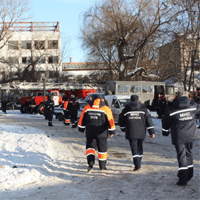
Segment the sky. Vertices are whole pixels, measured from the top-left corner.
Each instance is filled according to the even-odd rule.
[[[71,57],[73,58],[73,62],[83,62],[87,59],[81,47],[80,34],[80,27],[82,23],[81,14],[82,13],[89,9],[92,5],[94,5],[95,0],[31,0],[31,9],[29,12],[31,16],[31,17],[30,21],[37,22],[60,22],[60,31],[62,39],[62,41],[67,40],[69,43],[69,49],[67,52],[67,58],[62,61],[66,62],[69,62],[69,58]]]

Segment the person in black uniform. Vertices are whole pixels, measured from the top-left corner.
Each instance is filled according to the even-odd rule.
[[[169,129],[171,129],[171,135],[172,143],[175,147],[177,153],[177,157],[179,166],[178,174],[177,175],[179,179],[177,183],[177,185],[183,186],[187,185],[187,183],[193,176],[193,157],[192,153],[193,141],[198,138],[198,133],[196,125],[195,116],[200,113],[200,107],[193,101],[184,95],[183,97],[179,97],[174,100],[173,102],[173,106],[167,108],[162,120],[162,132],[163,136],[168,136],[170,132],[169,133]]]
[[[71,125],[70,124],[70,118],[71,118],[68,107],[70,100],[69,100],[66,98],[65,98],[63,107],[64,115],[64,124],[67,126]]]
[[[2,102],[2,110],[6,115],[7,102],[3,97]]]
[[[51,97],[52,96],[48,96],[48,100],[46,102],[46,116],[49,121],[48,120],[48,125],[51,126],[53,126],[52,122],[54,110],[54,102]]]
[[[159,118],[163,118],[162,117],[164,114],[167,106],[167,102],[165,97],[164,94],[165,93],[160,93],[158,97],[160,98],[158,98],[157,113]]]
[[[72,128],[76,128],[77,126],[77,119],[78,111],[80,107],[78,100],[77,102],[75,96],[73,95],[71,95],[71,101],[69,103],[68,107],[69,113],[71,117]]]
[[[128,138],[131,149],[133,158],[133,162],[134,166],[135,166],[134,171],[138,171],[141,167],[141,162],[143,155],[143,143],[144,139],[146,136],[146,129],[147,129],[149,133],[151,138],[155,138],[155,132],[154,127],[150,113],[150,111],[142,105],[139,101],[139,97],[136,95],[132,95],[131,98],[131,102],[127,104],[120,114],[119,117],[119,125],[121,130],[126,133],[126,138],[127,140]]]
[[[197,87],[196,92],[194,99],[195,102],[200,105],[200,87]],[[200,115],[196,115],[198,116],[196,117],[199,122],[199,124],[198,128],[200,129]],[[197,121],[197,123],[198,123],[198,122]]]
[[[111,109],[102,101],[103,97],[102,95],[93,95],[91,100],[89,102],[84,108],[79,119],[78,128],[79,132],[84,132],[85,130],[86,140],[86,151],[88,166],[88,172],[91,173],[93,168],[93,165],[95,164],[95,160],[96,148],[98,151],[98,157],[100,170],[106,170],[107,156],[107,139],[109,134],[112,138],[115,133],[115,124],[112,113]]]

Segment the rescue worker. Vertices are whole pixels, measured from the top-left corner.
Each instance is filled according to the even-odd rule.
[[[52,96],[48,96],[48,100],[46,102],[46,112],[45,116],[48,120],[48,126],[53,126],[52,122],[54,110],[54,102],[51,97]]]
[[[86,151],[88,167],[88,173],[92,173],[93,167],[95,163],[95,159],[96,149],[98,150],[98,158],[99,166],[100,170],[106,170],[107,156],[107,139],[109,134],[112,138],[115,133],[115,124],[111,109],[107,106],[105,104],[102,100],[104,97],[101,95],[94,95],[90,98],[93,98],[89,102],[84,108],[79,119],[78,128],[79,132],[84,132],[85,130],[86,140]]]
[[[200,104],[200,87],[197,87],[196,92],[196,96],[195,94],[194,100],[199,106]],[[198,128],[200,128],[200,115],[197,115],[197,123],[199,124]]]
[[[6,115],[7,102],[3,97],[2,102],[2,110]]]
[[[150,113],[150,111],[139,102],[139,97],[136,95],[132,95],[131,98],[131,102],[128,103],[122,111],[119,116],[119,125],[122,132],[125,132],[125,136],[129,141],[129,142],[131,149],[133,158],[133,162],[134,166],[135,166],[134,171],[138,171],[141,167],[141,163],[143,155],[143,143],[144,139],[146,136],[146,129],[147,129],[149,133],[151,138],[155,138],[155,132],[154,127]]]
[[[159,118],[162,118],[163,114],[164,115],[167,105],[166,99],[164,95],[164,93],[160,93],[158,97],[159,97],[158,101],[157,112]]]
[[[175,96],[173,100],[174,100],[179,97],[181,97],[181,92],[179,91],[178,90],[175,94]]]
[[[170,132],[169,133],[169,129],[171,129],[171,135],[172,143],[175,147],[177,155],[178,163],[179,167],[177,175],[179,179],[177,183],[176,184],[181,186],[185,186],[189,180],[193,177],[193,157],[192,153],[193,141],[198,138],[198,133],[196,125],[195,116],[196,114],[200,114],[200,107],[193,101],[186,96],[176,98],[173,102],[173,106],[170,107],[166,109],[166,111],[162,120],[162,132],[163,136],[168,136]]]
[[[76,128],[77,126],[77,119],[78,111],[80,107],[78,100],[77,102],[75,96],[73,95],[71,95],[71,100],[68,105],[68,109],[71,119],[72,128]]]
[[[48,98],[47,96],[47,100],[44,101],[44,114],[45,120],[48,120],[47,111],[47,104]],[[45,99],[46,99],[46,98],[45,97]]]
[[[64,123],[66,126],[70,125],[70,114],[68,108],[69,100],[67,99],[65,99],[63,107],[64,115]]]

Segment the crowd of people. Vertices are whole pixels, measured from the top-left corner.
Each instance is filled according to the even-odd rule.
[[[74,95],[71,95],[69,100],[67,97],[64,97],[63,99],[63,103],[64,119],[64,123],[67,127],[68,126],[71,124],[72,124],[72,128],[76,128],[78,123],[77,118],[79,107],[80,109],[79,103],[76,99]],[[49,96],[48,97],[47,101],[45,101],[44,114],[46,120],[48,120],[48,124],[49,126],[53,126],[52,122],[54,111],[54,104],[53,97]]]
[[[179,168],[178,171],[178,180],[177,185],[186,186],[193,176],[194,171],[192,149],[194,140],[200,137],[197,130],[196,120],[200,118],[200,88],[197,88],[196,95],[191,96],[191,94],[187,95],[177,92],[173,101],[167,103],[164,93],[160,93],[158,96],[156,109],[158,115],[162,122],[162,132],[163,136],[167,136],[171,133],[171,139],[176,151]],[[102,171],[106,170],[107,160],[108,155],[107,150],[107,140],[109,136],[114,137],[116,129],[112,111],[109,107],[103,95],[99,94],[90,96],[88,104],[84,108],[78,121],[77,117],[80,106],[74,95],[70,95],[70,99],[63,97],[64,123],[67,126],[72,125],[71,127],[75,129],[78,125],[78,129],[81,133],[85,133],[86,139],[86,152],[88,168],[88,173],[92,173],[95,160],[96,151],[98,151],[98,161],[100,170]],[[141,104],[137,95],[132,95],[130,99],[131,100],[125,107],[119,115],[118,123],[122,132],[125,132],[125,137],[129,142],[132,154],[134,167],[133,172],[139,172],[142,166],[143,150],[143,143],[146,136],[147,129],[152,140],[156,136],[154,126],[150,112],[145,106]],[[48,99],[45,103],[44,113],[46,121],[48,119],[48,126],[53,126],[52,122],[54,111],[54,102],[51,96],[48,96]],[[2,111],[6,114],[6,100],[2,99]]]
[[[194,172],[192,149],[194,141],[199,138],[196,123],[196,116],[200,114],[200,108],[199,103],[195,103],[192,99],[187,96],[178,95],[173,101],[170,106],[166,106],[164,112],[162,112],[162,130],[163,136],[167,136],[171,133],[172,143],[175,147],[179,167],[177,177],[178,175],[178,180],[176,184],[180,186],[186,186],[193,176]],[[111,109],[106,104],[103,96],[94,95],[88,105],[83,110],[79,120],[78,128],[81,133],[85,132],[86,140],[86,150],[88,170],[90,174],[95,163],[95,158],[96,150],[98,150],[98,161],[100,170],[106,170],[107,152],[107,140],[108,136],[112,137],[115,133],[115,125]],[[139,97],[136,95],[132,95],[130,103],[127,104],[120,114],[118,123],[121,129],[125,134],[126,139],[128,139],[132,154],[134,167],[133,171],[137,172],[140,171],[142,165],[143,149],[143,142],[146,136],[146,129],[149,133],[152,140],[155,136],[155,131],[150,111],[139,102]],[[160,95],[160,100],[163,100],[163,95]]]

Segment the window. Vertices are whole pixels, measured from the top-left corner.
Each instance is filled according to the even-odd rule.
[[[121,105],[121,107],[125,107],[126,103],[127,104],[132,100],[128,99],[119,99],[119,101]]]
[[[128,93],[129,87],[129,85],[118,85],[118,93]]]
[[[51,92],[51,96],[58,96],[58,92]]]
[[[170,86],[166,87],[166,94],[169,95],[173,95],[174,93],[174,88],[172,87],[168,87]]]
[[[26,64],[31,63],[31,61],[30,57],[22,57],[22,64]]]
[[[45,41],[35,41],[35,49],[42,50],[40,49],[45,49]]]
[[[118,93],[123,93],[123,86],[119,85],[118,88]]]
[[[27,63],[27,58],[26,57],[22,57],[22,63],[25,64]]]
[[[142,93],[147,93],[147,86],[142,86]]]
[[[18,41],[8,41],[8,47],[9,49],[18,50]]]
[[[129,87],[128,85],[124,85],[124,93],[128,93]]]
[[[36,63],[45,64],[46,60],[46,58],[44,57],[36,57],[35,59]]]
[[[52,63],[58,64],[58,56],[50,56],[52,57],[48,57],[48,63],[50,64],[54,64]]]
[[[152,86],[148,86],[147,91],[147,93],[152,94],[153,93],[153,89]]]
[[[117,99],[113,99],[113,101],[111,107],[115,108],[119,108],[120,107],[118,102]]]
[[[48,49],[58,49],[58,41],[56,40],[49,40],[48,43]]]
[[[43,96],[43,93],[41,92],[36,92],[36,96]]]
[[[138,86],[131,85],[130,90],[130,92],[136,94],[137,93],[141,93],[141,88],[142,87]]]
[[[22,49],[31,49],[31,41],[22,41],[21,46]]]
[[[14,64],[18,64],[19,62],[18,63],[18,58],[16,57],[9,57],[9,63],[10,65]]]

